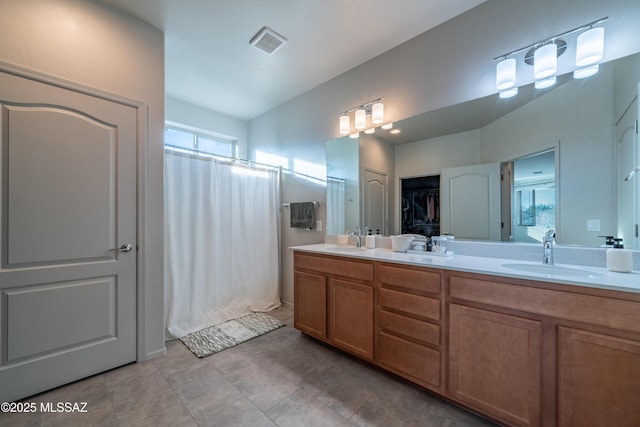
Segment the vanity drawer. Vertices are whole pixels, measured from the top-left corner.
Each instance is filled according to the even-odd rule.
[[[367,261],[354,261],[338,257],[330,257],[320,256],[316,254],[307,254],[294,252],[294,268],[307,270],[336,275],[354,279],[372,282],[374,273],[373,264]]]
[[[436,294],[440,294],[441,278],[440,273],[404,267],[398,267],[387,265],[380,265],[378,271],[378,281],[382,284],[419,292],[423,292]]]
[[[381,288],[379,291],[379,305],[383,307],[433,320],[440,321],[440,301],[437,299],[401,292],[389,289]]]
[[[432,349],[389,334],[382,332],[378,332],[378,346],[377,351],[379,364],[397,373],[414,382],[427,387],[436,389],[440,387],[440,352]]]
[[[392,332],[403,335],[430,345],[436,346],[440,346],[440,327],[430,323],[384,310],[378,310],[378,323],[380,328]]]
[[[568,320],[581,322],[635,332],[640,332],[640,303],[626,300],[548,289],[456,276],[451,275],[449,279],[449,294],[452,299],[465,300]]]

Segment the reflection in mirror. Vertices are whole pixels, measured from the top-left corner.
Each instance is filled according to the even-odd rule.
[[[401,179],[401,234],[417,234],[429,237],[436,235],[440,235],[440,175]]]
[[[623,238],[626,248],[639,248],[636,228],[640,221],[640,174],[628,181],[624,180],[630,172],[640,165],[640,151],[634,122],[639,118],[637,97],[640,80],[640,54],[601,64],[599,73],[586,79],[576,80],[567,75],[559,77],[555,87],[536,91],[533,86],[521,87],[516,98],[500,99],[497,94],[396,122],[393,127],[402,130],[398,135],[376,129],[376,138],[392,146],[394,184],[390,190],[394,193],[389,211],[397,213],[388,234],[400,234],[402,218],[401,179],[440,175],[443,169],[484,164],[502,164],[536,153],[554,149],[556,202],[555,209],[556,241],[561,244],[599,246],[602,242],[599,235],[615,235]],[[518,240],[516,233],[500,228],[495,234],[492,230],[487,237],[473,237],[500,241]],[[505,215],[505,200],[500,200],[497,216],[498,223],[512,223],[511,214]],[[441,222],[442,231],[457,233]],[[444,200],[441,195],[441,213],[444,221]],[[345,224],[349,227],[358,223],[351,220]],[[356,172],[354,186],[358,186]]]
[[[527,243],[541,243],[544,235],[549,229],[555,229],[556,216],[555,159],[555,150],[547,150],[547,151],[519,158],[501,165],[502,175],[502,196],[503,209],[507,208],[509,212],[502,212],[502,218],[511,218],[503,224],[503,240]]]
[[[327,174],[326,234],[344,234],[348,228],[359,223],[359,144],[357,139],[343,138],[327,141],[326,148]]]

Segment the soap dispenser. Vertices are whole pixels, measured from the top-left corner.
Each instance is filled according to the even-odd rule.
[[[606,252],[607,264],[607,269],[611,271],[627,273],[631,272],[633,268],[633,260],[632,251],[624,248],[622,241],[622,238],[613,238],[613,247],[609,247]]]
[[[365,239],[366,243],[366,248],[369,249],[375,249],[375,237],[372,232],[370,229],[367,234]]]

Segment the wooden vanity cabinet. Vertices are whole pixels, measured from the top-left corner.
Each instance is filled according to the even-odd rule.
[[[374,361],[374,311],[373,262],[337,257],[316,255],[294,252],[294,327],[305,333],[324,341],[350,353],[370,361]]]
[[[376,264],[377,307],[376,348],[376,360],[378,365],[415,383],[438,392],[442,386],[442,329],[441,320],[443,308],[441,294],[442,288],[441,275],[438,270],[388,264]]]
[[[640,294],[542,282],[451,272],[448,276],[447,286],[449,345],[447,365],[448,381],[447,396],[507,425],[522,426],[627,427],[640,426]]]
[[[454,271],[328,255],[294,252],[295,299],[294,326],[301,331],[364,359],[505,425],[513,426],[576,427],[640,427],[640,294],[634,293]]]

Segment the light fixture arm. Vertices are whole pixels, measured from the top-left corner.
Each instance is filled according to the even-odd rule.
[[[340,116],[348,114],[353,112],[359,109],[365,109],[368,114],[371,112],[371,108],[373,104],[380,102],[385,99],[383,98],[385,97],[381,97],[377,99],[376,99],[352,108],[339,113]]]
[[[528,45],[523,47],[495,57],[494,61],[505,59],[513,55],[532,48],[546,44],[554,40],[579,31],[590,28],[607,20],[608,20],[608,16],[607,16],[588,23],[553,36],[537,42]]]

